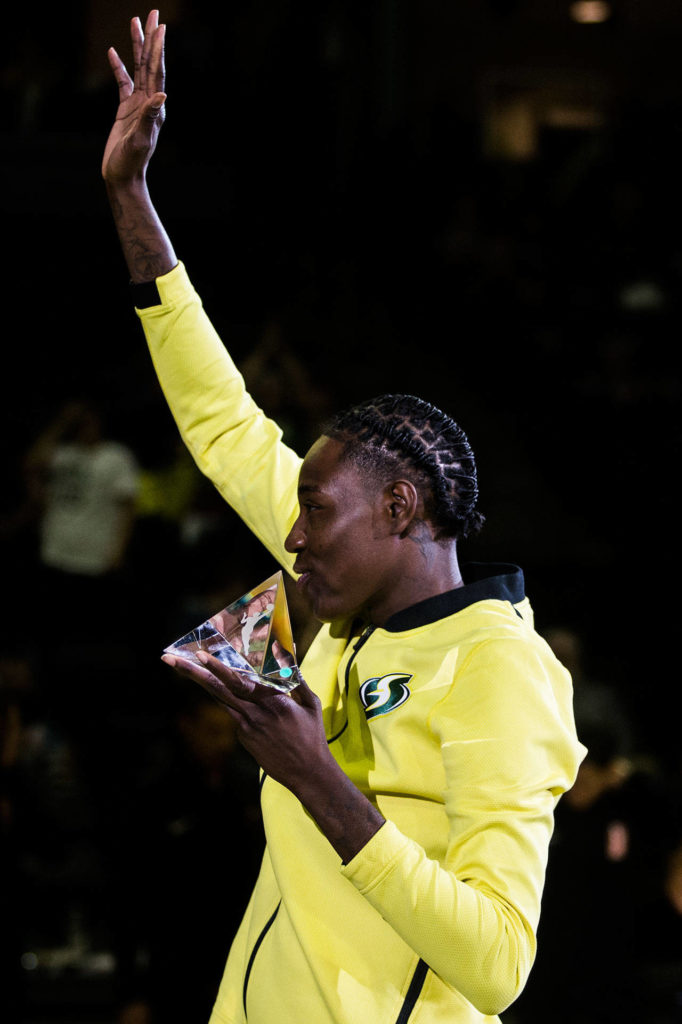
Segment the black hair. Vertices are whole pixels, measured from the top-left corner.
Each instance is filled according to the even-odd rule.
[[[457,423],[435,406],[415,396],[387,394],[365,401],[335,415],[323,427],[322,434],[344,444],[344,457],[375,478],[386,480],[397,471],[404,473],[422,492],[427,516],[440,537],[464,538],[481,529],[485,517],[477,510],[478,490],[476,463],[467,436]]]

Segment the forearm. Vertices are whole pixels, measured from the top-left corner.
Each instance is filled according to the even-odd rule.
[[[132,281],[138,283],[149,281],[169,272],[178,262],[174,249],[153,205],[144,178],[139,178],[125,184],[106,182],[107,192],[120,242]]]
[[[529,972],[535,949],[535,941],[532,928],[512,902],[491,890],[481,878],[430,858],[420,843],[401,832],[391,820],[384,826],[359,854],[342,869],[344,875],[384,919],[441,979],[456,989],[480,1011],[490,1016],[498,1014],[516,998]]]
[[[330,755],[306,773],[305,778],[290,787],[343,861],[345,874],[379,913],[442,979],[453,985],[482,1011],[494,1016],[514,999],[527,977],[535,947],[532,929],[515,907],[480,883],[480,887],[460,880],[452,869],[429,858],[420,844],[399,832],[346,776]]]
[[[308,773],[300,785],[294,787],[301,802],[345,864],[352,860],[386,821],[378,810],[350,780],[330,755],[329,761],[315,771]]]

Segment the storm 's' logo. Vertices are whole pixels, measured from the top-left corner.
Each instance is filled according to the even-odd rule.
[[[359,695],[368,720],[388,713],[404,703],[410,695],[410,690],[406,684],[412,678],[411,674],[393,673],[378,677],[369,678],[360,686]]]

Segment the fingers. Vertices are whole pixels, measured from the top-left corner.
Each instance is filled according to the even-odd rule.
[[[276,661],[280,668],[287,667],[293,667],[295,664],[295,657],[289,652],[275,639],[272,644],[272,653]]]
[[[230,668],[214,657],[203,651],[197,651],[197,658],[216,676],[235,699],[242,710],[247,711],[247,705],[253,705],[272,711],[280,701],[289,699],[291,691],[283,692],[274,686],[270,686]]]
[[[319,698],[313,692],[301,676],[298,686],[292,692],[292,696],[295,696],[298,703],[305,707],[314,708],[319,705]]]
[[[254,695],[257,684],[241,677],[215,658],[200,649],[196,654],[196,658],[206,667],[202,667],[193,660],[169,654],[162,655],[162,660],[185,677],[193,680],[220,697],[226,704],[247,701],[255,702]],[[266,686],[258,689],[267,690]]]
[[[152,45],[150,55],[147,86],[150,90],[159,91],[163,91],[165,84],[165,64],[164,59],[165,37],[166,25],[160,25],[155,31],[152,40]]]
[[[177,671],[182,676],[193,680],[201,684],[215,682],[215,678],[210,671],[201,668],[197,665],[187,659],[171,655],[163,654],[161,660]]]
[[[229,668],[217,659],[204,651],[197,651],[197,659],[218,679],[225,685],[234,696],[240,699],[253,701],[257,699],[255,695],[258,684],[239,674]]]
[[[161,659],[182,676],[198,684],[208,693],[222,704],[236,720],[240,726],[243,722],[243,716],[240,712],[238,701],[227,686],[210,671],[185,658],[164,654]]]
[[[159,11],[156,9],[152,9],[148,14],[145,26],[145,37],[151,37],[156,29],[159,25]]]
[[[136,17],[131,20],[131,37],[134,61],[134,88],[149,93],[163,90],[165,82],[164,49],[165,35],[165,26],[158,23],[159,11],[155,9],[149,12],[143,31],[140,19]]]
[[[285,694],[240,675],[204,651],[198,650],[195,656],[204,668],[187,659],[167,654],[162,655],[162,660],[185,677],[199,684],[227,708],[241,729],[259,728],[264,722],[280,715],[290,704],[290,697],[304,687],[295,702],[310,709],[316,709],[320,702],[304,682],[290,694]]]
[[[153,10],[149,12],[142,37],[143,41],[140,66],[140,86],[143,91],[148,92],[150,79],[149,66],[150,57],[155,32],[158,27],[158,10]]]
[[[133,90],[133,82],[116,50],[112,46],[107,53],[108,60],[113,72],[119,91],[119,100],[122,101],[130,96]]]
[[[164,117],[163,108],[166,98],[165,93],[155,93],[145,105],[142,110],[142,117],[152,123],[158,121],[163,122]],[[149,137],[148,132],[152,125],[149,125],[147,131],[142,133],[146,140]]]
[[[144,42],[144,36],[139,17],[134,17],[131,22],[131,38],[133,54],[134,68],[134,88],[141,88],[142,61],[142,57]]]

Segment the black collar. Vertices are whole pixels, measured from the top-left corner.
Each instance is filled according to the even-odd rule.
[[[489,599],[501,600],[516,604],[525,598],[525,587],[523,573],[519,567],[512,564],[500,563],[468,563],[462,567],[462,574],[465,585],[419,602],[392,615],[383,626],[388,632],[400,632],[433,622],[457,612],[474,603]]]

